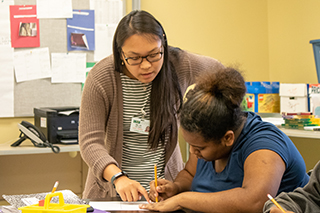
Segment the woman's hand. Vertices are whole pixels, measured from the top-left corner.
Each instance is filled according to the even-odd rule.
[[[156,196],[158,196],[158,200],[161,201],[165,200],[170,197],[177,194],[178,192],[178,187],[173,182],[163,179],[159,179],[157,183],[158,183],[158,185],[156,189],[154,181],[151,181],[150,184],[149,198],[153,201],[155,201]]]
[[[176,211],[182,208],[179,204],[180,194],[179,195],[169,198],[164,201],[158,202],[157,203],[141,204],[139,206],[140,209],[149,209],[147,210],[166,212]]]
[[[115,188],[118,193],[123,201],[130,201],[128,202],[140,200],[142,195],[143,195],[148,202],[150,202],[147,191],[141,186],[139,182],[130,179],[126,176],[121,176],[114,181]]]

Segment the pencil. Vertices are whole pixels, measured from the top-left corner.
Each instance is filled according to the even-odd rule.
[[[58,186],[59,182],[57,181],[56,181],[52,190],[51,193],[54,193],[56,190]]]
[[[286,212],[279,204],[269,193],[268,195],[267,195],[270,200],[283,212],[286,213]]]
[[[57,181],[56,181],[52,190],[51,193],[54,193],[56,190],[58,186],[59,182]],[[51,200],[53,198],[50,198],[50,202]]]
[[[154,176],[155,184],[155,188],[157,188],[157,184],[158,186],[157,181],[157,166],[155,163],[154,168]],[[155,200],[156,198],[156,202],[158,202],[158,196],[156,196]]]

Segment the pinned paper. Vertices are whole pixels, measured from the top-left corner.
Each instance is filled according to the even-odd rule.
[[[31,49],[27,50],[19,51],[14,52],[14,65],[16,80],[18,82],[33,80],[38,79],[51,77],[50,59],[49,52],[49,48],[34,48],[36,49]]]
[[[40,18],[72,18],[72,0],[37,0],[37,17]]]
[[[99,61],[104,58],[112,54],[112,43],[115,30],[116,29],[116,25],[114,24],[107,24],[109,25],[103,24],[96,24],[95,27],[95,41],[97,44],[94,53],[94,61]]]
[[[73,10],[73,18],[71,18],[67,19],[67,35],[68,51],[75,50],[95,50],[95,42],[94,37],[95,33],[94,16],[94,11],[92,10]]]
[[[12,47],[16,48],[35,47],[40,47],[39,24],[39,20],[36,16],[36,5],[11,5],[10,8],[11,33],[11,43]]]
[[[52,53],[51,55],[52,67],[52,83],[81,83],[85,81],[86,63],[86,53]]]

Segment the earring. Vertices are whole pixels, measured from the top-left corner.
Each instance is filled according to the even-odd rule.
[[[124,64],[123,60],[121,63],[122,67]]]

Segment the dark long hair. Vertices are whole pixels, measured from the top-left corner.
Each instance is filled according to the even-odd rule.
[[[113,41],[113,53],[115,68],[116,71],[123,72],[121,56],[121,49],[125,41],[131,36],[136,34],[148,36],[153,35],[159,38],[162,43],[164,56],[162,68],[152,83],[152,87],[150,101],[150,128],[148,142],[150,148],[152,149],[165,145],[165,138],[169,136],[169,146],[177,144],[177,136],[178,132],[177,125],[177,112],[180,108],[182,101],[182,95],[176,72],[169,60],[169,50],[166,35],[164,30],[160,23],[149,13],[145,11],[132,11],[120,21],[116,30]]]
[[[196,86],[186,94],[186,98],[180,112],[180,119],[181,127],[187,131],[197,133],[203,136],[206,141],[212,141],[219,142],[228,130],[236,131],[239,128],[245,117],[245,113],[241,110],[241,103],[246,91],[245,82],[241,74],[233,68],[222,68],[219,70],[204,72],[196,81]]]

